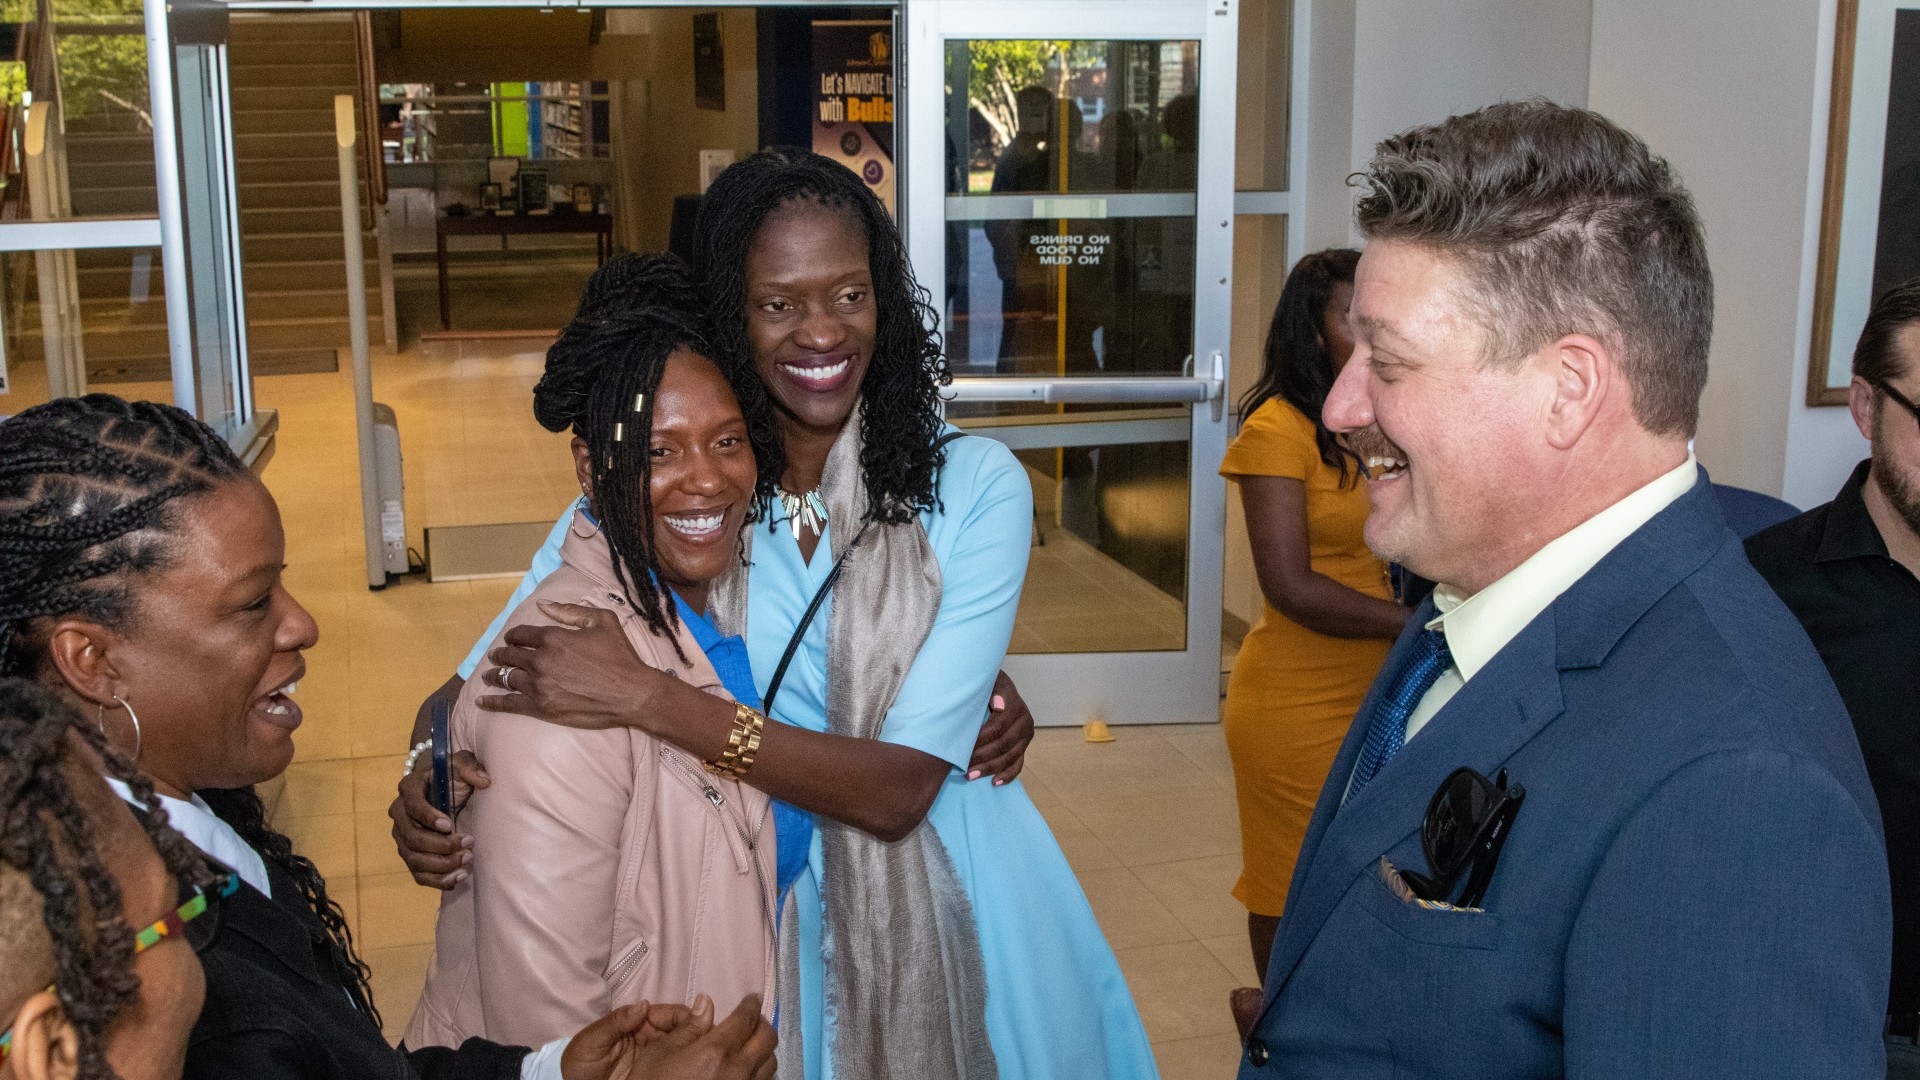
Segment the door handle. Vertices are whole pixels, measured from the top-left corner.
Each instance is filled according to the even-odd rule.
[[[942,388],[941,396],[945,401],[998,402],[1081,403],[1206,402],[1218,395],[1214,379],[1190,377],[1123,377],[1025,378],[963,376],[954,378],[949,386]]]
[[[1216,349],[1211,352],[1210,369],[1207,380],[1210,384],[1208,400],[1210,404],[1211,418],[1216,423],[1223,418],[1227,387],[1225,357],[1221,350]]]

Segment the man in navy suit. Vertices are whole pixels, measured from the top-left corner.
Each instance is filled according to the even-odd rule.
[[[1800,626],[1746,561],[1689,449],[1705,379],[1713,294],[1701,227],[1687,191],[1642,141],[1593,113],[1538,102],[1502,104],[1380,143],[1357,214],[1366,245],[1350,310],[1358,346],[1329,396],[1323,417],[1371,461],[1369,546],[1438,585],[1393,650],[1334,764],[1305,841],[1266,977],[1266,1002],[1245,1047],[1241,1077],[1882,1078],[1891,906],[1878,811],[1843,704]],[[1430,798],[1462,766],[1482,774],[1487,802],[1445,802],[1424,845]],[[1498,834],[1474,831],[1502,785],[1521,800]]]

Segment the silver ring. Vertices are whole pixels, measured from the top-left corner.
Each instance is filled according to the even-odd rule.
[[[499,678],[503,688],[512,691],[510,680],[510,676],[516,669],[510,666],[503,665],[499,669]]]

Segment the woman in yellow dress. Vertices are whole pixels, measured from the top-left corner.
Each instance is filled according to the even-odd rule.
[[[1244,425],[1222,462],[1221,475],[1238,482],[1265,609],[1240,648],[1228,685],[1222,722],[1235,773],[1242,834],[1243,871],[1233,893],[1249,910],[1249,935],[1258,969],[1264,973],[1301,844],[1324,780],[1363,698],[1410,612],[1395,600],[1386,565],[1365,546],[1362,533],[1368,510],[1365,468],[1319,420],[1326,394],[1354,348],[1347,321],[1358,251],[1334,248],[1303,257],[1289,276],[1271,321],[1261,379],[1241,402]]]

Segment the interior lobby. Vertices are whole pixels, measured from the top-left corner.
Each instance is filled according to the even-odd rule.
[[[1044,0],[1032,30],[974,31],[1021,3],[915,0],[887,5],[326,4],[285,0],[180,3],[178,64],[192,47],[221,58],[214,90],[176,73],[184,147],[204,120],[228,156],[196,179],[186,155],[186,221],[212,235],[208,253],[183,253],[165,221],[183,186],[157,181],[148,64],[143,39],[160,4],[126,0],[12,0],[0,226],[119,228],[102,239],[21,240],[0,250],[0,417],[83,390],[172,403],[192,392],[198,414],[234,439],[277,501],[287,536],[286,586],[317,620],[292,768],[264,791],[274,824],[316,865],[346,913],[395,1041],[427,976],[440,894],[414,884],[396,852],[389,815],[419,705],[446,679],[506,601],[552,520],[580,491],[567,435],[544,431],[529,407],[547,352],[597,266],[617,251],[686,250],[700,197],[719,170],[770,145],[809,145],[860,172],[900,219],[920,282],[931,290],[958,385],[947,418],[1013,449],[1034,488],[1034,545],[1008,660],[1040,723],[1021,780],[1064,851],[1121,965],[1167,1080],[1230,1076],[1243,1055],[1227,995],[1259,982],[1234,886],[1242,865],[1233,776],[1217,710],[1241,640],[1264,610],[1242,510],[1217,472],[1289,268],[1305,253],[1353,243],[1351,174],[1386,134],[1498,101],[1539,96],[1604,112],[1672,159],[1701,204],[1719,288],[1710,381],[1694,452],[1715,478],[1808,507],[1827,499],[1865,450],[1823,375],[1840,328],[1821,269],[1837,0],[1459,0],[1211,0],[1184,37],[1111,3]],[[884,71],[861,119],[822,119],[821,74]],[[391,419],[393,483],[367,494],[366,390]],[[362,141],[342,149],[335,123],[350,113]],[[1045,244],[1072,236],[1066,265]]]

